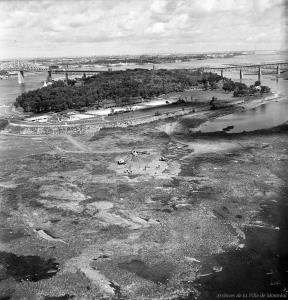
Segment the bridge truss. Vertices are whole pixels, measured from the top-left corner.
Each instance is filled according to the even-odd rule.
[[[1,70],[12,71],[24,71],[28,72],[30,71],[35,72],[39,72],[46,71],[50,68],[47,66],[43,66],[39,64],[26,61],[22,60],[14,60],[14,61],[2,63],[0,64],[0,68]]]

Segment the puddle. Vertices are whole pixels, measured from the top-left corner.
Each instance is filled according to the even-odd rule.
[[[6,277],[13,277],[17,281],[31,281],[35,282],[40,280],[49,278],[55,275],[59,270],[59,264],[53,259],[44,260],[44,259],[38,256],[18,256],[12,253],[4,252],[0,252],[0,265],[2,265],[6,273]]]
[[[157,283],[163,283],[161,284],[167,283],[167,282],[171,276],[174,269],[174,268],[171,264],[167,263],[161,263],[150,266],[140,260],[131,260],[130,262],[120,263],[118,265],[119,267],[128,271],[134,273],[138,276],[150,281]]]
[[[276,102],[271,102],[249,110],[241,112],[238,112],[211,120],[204,123],[198,127],[194,128],[191,128],[192,132],[212,133],[215,132],[238,133],[258,130],[271,128],[282,124],[288,120],[288,101],[286,100]]]

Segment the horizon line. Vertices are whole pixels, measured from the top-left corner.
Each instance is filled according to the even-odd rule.
[[[183,52],[153,52],[147,53],[144,52],[140,54],[134,54],[130,53],[122,54],[93,54],[65,56],[35,56],[23,57],[25,56],[20,57],[0,58],[0,61],[11,60],[20,60],[24,59],[28,60],[33,59],[53,59],[60,58],[58,59],[65,58],[76,58],[103,57],[115,57],[136,56],[138,57],[141,56],[170,55],[182,55],[203,54],[217,53],[246,52],[276,52],[274,51],[280,52],[284,52],[288,51],[288,47],[287,49],[279,49],[263,50],[265,49],[259,50],[223,50],[211,51]]]

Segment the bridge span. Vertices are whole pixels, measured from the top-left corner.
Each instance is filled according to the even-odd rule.
[[[204,72],[220,72],[221,76],[224,77],[224,72],[235,71],[239,71],[239,78],[242,79],[245,71],[253,72],[257,73],[259,81],[262,76],[269,71],[269,73],[274,73],[279,75],[283,71],[288,70],[288,62],[273,62],[258,64],[231,65],[215,67],[212,66],[194,67],[188,69],[192,71],[200,70]],[[95,74],[107,72],[111,72],[111,69],[106,70],[102,70],[70,69],[54,69],[48,71],[50,77],[54,74],[66,74],[66,79],[68,79],[68,74]]]
[[[18,83],[23,85],[24,81],[24,72],[43,72],[49,70],[49,67],[38,64],[35,61],[34,63],[22,60],[13,60],[15,61],[5,62],[0,64],[0,70],[3,70],[11,72],[17,72],[18,74]]]
[[[224,71],[239,71],[239,75],[240,81],[243,77],[245,71],[253,72],[257,73],[258,77],[258,80],[261,80],[262,75],[269,73],[269,74],[274,73],[278,75],[281,73],[281,70],[284,71],[288,70],[288,62],[275,62],[271,63],[255,64],[231,65],[223,67],[203,67],[203,70],[207,72],[211,71],[212,72],[220,72],[222,77],[224,77]]]
[[[45,66],[38,64],[35,62],[34,63],[26,61],[20,60],[17,60],[9,62],[1,63],[0,68],[2,70],[10,71],[11,72],[16,71],[16,72],[20,71],[31,72],[41,72],[46,71],[50,68],[47,66]]]
[[[193,71],[200,70],[206,72],[219,72],[223,78],[226,73],[232,71],[238,71],[240,80],[244,77],[244,71],[252,72],[258,75],[258,80],[261,80],[261,77],[269,72],[269,74],[274,73],[278,75],[283,71],[288,70],[288,61],[279,61],[277,62],[270,62],[258,64],[244,64],[238,65],[216,66],[218,67],[211,66],[195,67],[187,68],[185,69]],[[52,81],[52,74],[65,74],[66,80],[70,79],[69,78],[69,74],[83,74],[84,76],[87,74],[95,74],[108,72],[112,72],[112,68],[108,68],[107,70],[79,69],[53,69],[49,67],[45,67],[29,63],[21,62],[18,61],[10,67],[10,70],[18,71],[19,83],[24,83],[24,71],[48,71],[47,81]],[[156,68],[153,64],[153,70]]]

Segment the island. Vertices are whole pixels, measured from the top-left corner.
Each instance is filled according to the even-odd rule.
[[[80,79],[64,81],[56,81],[46,87],[24,93],[17,98],[14,106],[23,108],[24,112],[42,113],[55,112],[60,112],[69,109],[79,110],[85,108],[91,108],[96,109],[110,107],[129,106],[140,102],[147,101],[164,94],[164,95],[175,92],[183,92],[188,89],[194,88],[198,88],[206,90],[214,90],[221,89],[229,92],[233,91],[235,97],[266,93],[270,91],[269,87],[261,86],[261,82],[258,81],[249,87],[243,83],[235,82],[227,78],[223,78],[218,74],[210,72],[203,72],[202,70],[176,69],[169,70],[165,69],[153,70],[137,69],[121,71],[104,72],[88,77],[84,76]]]

